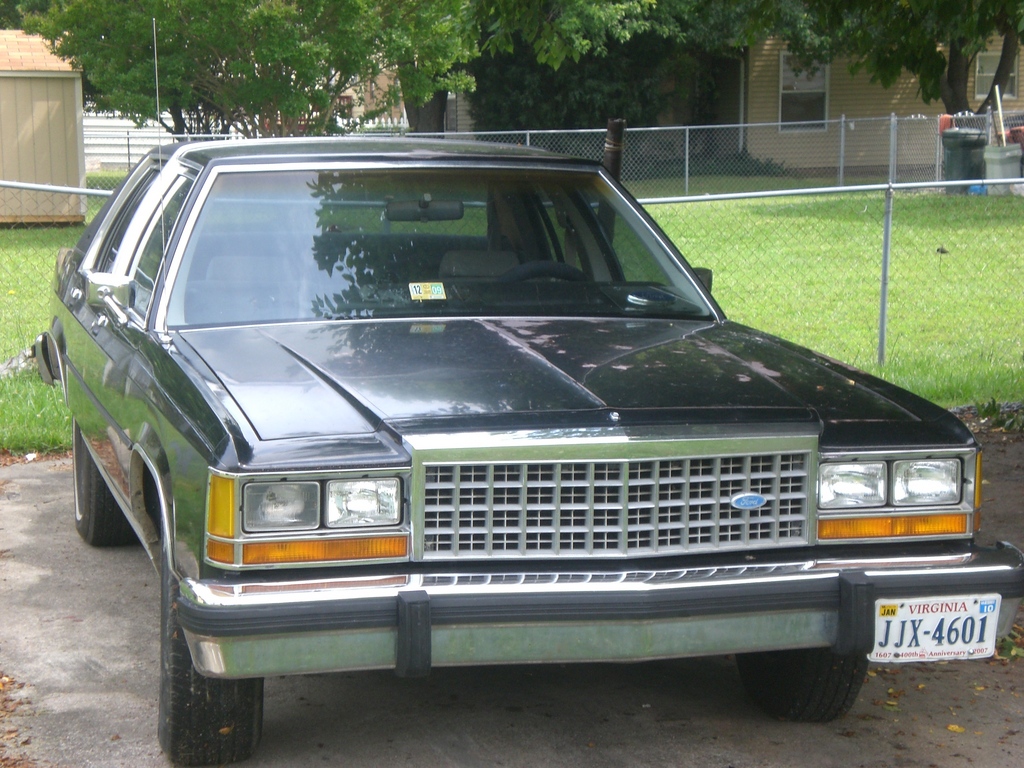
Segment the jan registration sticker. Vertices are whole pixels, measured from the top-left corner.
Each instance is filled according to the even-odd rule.
[[[443,283],[435,282],[422,282],[420,283],[409,283],[410,298],[414,301],[446,300],[447,299]]]

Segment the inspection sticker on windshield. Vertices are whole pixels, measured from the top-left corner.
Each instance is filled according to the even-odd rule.
[[[875,642],[869,657],[871,661],[896,662],[984,658],[994,655],[1000,604],[1000,594],[984,594],[910,599],[905,600],[883,599],[875,601]]]
[[[409,283],[409,290],[412,301],[445,300],[446,298],[444,284],[439,282],[421,282],[419,283]]]

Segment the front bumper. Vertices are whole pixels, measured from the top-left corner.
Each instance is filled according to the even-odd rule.
[[[1003,596],[998,633],[1008,634],[1024,592],[1024,555],[1009,544],[994,547],[892,558],[795,559],[776,563],[648,570],[417,574],[287,581],[207,582],[183,579],[176,609],[198,670],[207,676],[235,678],[392,667],[402,675],[425,675],[432,666],[549,662],[628,661],[811,647],[832,647],[839,653],[868,652],[873,642],[875,599],[997,593]]]

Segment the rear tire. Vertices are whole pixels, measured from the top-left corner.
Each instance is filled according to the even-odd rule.
[[[73,455],[75,522],[76,530],[84,541],[94,547],[123,546],[137,542],[137,538],[127,519],[107,485],[90,452],[78,424],[73,423]]]
[[[737,655],[736,660],[742,682],[749,696],[768,714],[781,719],[804,722],[828,722],[846,713],[853,705],[864,681],[868,664],[866,654],[837,655],[827,648],[813,648]]]
[[[175,764],[190,766],[230,763],[247,759],[253,754],[261,739],[263,707],[263,678],[232,680],[205,677],[196,670],[182,629],[177,619],[178,583],[170,572],[166,557],[161,564],[161,674],[159,708],[159,739],[162,749]]]

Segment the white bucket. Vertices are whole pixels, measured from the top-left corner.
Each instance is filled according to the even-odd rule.
[[[985,179],[1015,179],[1021,177],[1021,168],[1022,146],[1016,143],[1005,146],[987,146],[984,150],[984,155],[986,172]],[[1007,195],[1011,193],[1011,184],[1006,184],[988,185],[988,195]]]

